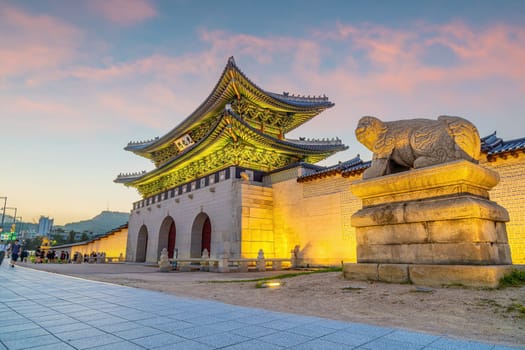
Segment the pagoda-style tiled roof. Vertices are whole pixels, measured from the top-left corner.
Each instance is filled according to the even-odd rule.
[[[515,154],[518,152],[525,152],[525,137],[523,138],[505,141],[500,138],[496,136],[496,132],[495,132],[485,137],[481,138],[481,151],[487,154],[487,157],[489,161],[493,160],[496,156],[502,156],[506,154]]]
[[[326,96],[303,96],[295,95],[285,92],[281,94],[265,91],[250,80],[237,66],[233,57],[230,57],[219,80],[210,94],[199,107],[178,125],[164,136],[145,141],[130,142],[124,149],[150,159],[154,158],[154,152],[164,149],[175,140],[203,124],[215,115],[223,110],[225,105],[238,101],[249,101],[256,104],[262,110],[270,110],[285,116],[287,121],[274,124],[268,123],[267,128],[279,128],[282,134],[289,132],[328,108],[334,105]],[[243,119],[249,119],[248,115],[243,115]]]
[[[337,164],[332,166],[323,167],[312,173],[302,176],[297,179],[298,182],[304,182],[316,179],[323,178],[334,175],[339,174],[344,177],[347,177],[352,175],[357,174],[363,171],[371,165],[371,161],[363,161],[358,154],[357,156],[351,159]]]
[[[164,136],[141,142],[131,142],[125,149],[152,160],[156,169],[146,172],[120,174],[115,181],[129,186],[136,187],[143,196],[150,196],[230,166],[239,166],[263,172],[269,172],[297,162],[316,163],[339,151],[347,149],[338,138],[328,139],[286,139],[285,134],[334,105],[326,96],[298,96],[288,93],[279,94],[263,90],[246,77],[231,57],[213,91],[198,108],[177,126]]]
[[[150,195],[158,191],[149,189],[149,187],[160,187],[160,183],[165,184],[164,176],[168,176],[172,182],[164,186],[173,186],[195,177],[206,175],[209,171],[232,165],[237,165],[264,171],[271,171],[295,162],[302,161],[310,163],[316,163],[337,152],[348,148],[338,139],[308,140],[304,139],[294,140],[279,139],[265,133],[253,127],[227,106],[216,123],[202,139],[185,149],[163,165],[149,172],[130,174],[120,174],[115,181],[130,186],[136,187],[145,195]],[[186,167],[190,170],[184,172],[190,178],[173,179],[173,173]]]

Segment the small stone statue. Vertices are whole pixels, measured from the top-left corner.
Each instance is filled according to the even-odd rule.
[[[378,177],[402,171],[440,164],[462,159],[477,163],[480,155],[480,138],[476,127],[471,123],[463,118],[451,116],[440,116],[437,120],[423,119],[402,120],[390,122],[384,122],[374,117],[366,116],[361,118],[355,131],[357,139],[365,146],[373,152],[373,158],[371,167],[364,171],[363,179]]]
[[[160,272],[168,272],[172,270],[172,266],[169,260],[168,256],[168,252],[166,248],[163,248],[161,252],[159,263],[159,268]]]
[[[256,267],[257,271],[265,271],[266,269],[266,263],[263,249],[260,249],[258,252]]]

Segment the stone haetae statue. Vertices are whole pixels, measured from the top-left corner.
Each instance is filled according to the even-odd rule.
[[[374,117],[366,116],[361,118],[355,131],[357,139],[365,146],[373,152],[372,166],[363,173],[363,179],[372,178],[415,168],[420,168],[462,159],[477,163],[480,155],[480,138],[476,127],[471,123],[463,118],[452,116],[440,116],[437,120],[421,119],[402,120],[390,122],[384,122]]]
[[[168,256],[168,252],[166,248],[163,248],[161,252],[159,263],[159,270],[162,272],[168,272],[172,270],[172,266],[169,260]]]

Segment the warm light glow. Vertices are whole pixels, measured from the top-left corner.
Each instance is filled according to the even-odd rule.
[[[265,286],[270,287],[279,287],[281,285],[280,282],[269,282],[265,284],[267,285]]]
[[[281,285],[281,283],[277,281],[268,281],[270,282],[265,282],[261,284],[260,285],[261,288],[279,288]]]

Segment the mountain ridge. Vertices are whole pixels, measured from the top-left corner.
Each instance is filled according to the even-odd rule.
[[[60,227],[66,232],[74,231],[77,232],[92,232],[94,235],[98,235],[106,233],[114,229],[127,223],[129,219],[129,213],[120,212],[112,211],[102,211],[101,213],[90,219],[64,224],[66,225],[57,225],[54,227]]]

